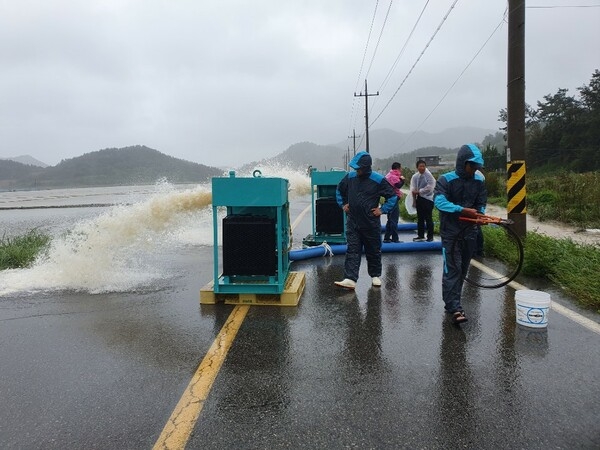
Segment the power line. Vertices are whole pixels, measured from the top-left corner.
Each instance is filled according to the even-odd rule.
[[[390,0],[390,3],[387,10],[377,42],[374,51],[373,55],[370,62],[369,67],[366,73],[365,78],[367,79],[374,61],[381,39],[382,36],[387,22],[390,11],[392,6],[393,0]]]
[[[352,138],[353,140],[353,152],[355,156],[356,154],[356,139],[357,135],[356,134],[355,129],[353,129],[353,134],[352,136],[348,136],[348,138]],[[360,136],[361,135],[357,136],[360,137]],[[360,145],[360,142],[359,143]]]
[[[507,10],[505,10],[503,17],[499,24],[495,28],[490,35],[468,63],[456,79],[452,84],[447,90],[439,101],[431,111],[425,118],[418,126],[415,130],[399,147],[402,147],[420,130],[422,126],[436,110],[454,87],[470,66],[485,47],[494,35],[506,20]]]
[[[423,8],[403,46],[391,67],[383,81],[378,91],[384,91],[390,79],[393,72],[396,68],[402,55],[403,55],[406,48],[410,40],[428,5],[430,0],[427,0]],[[378,103],[379,99],[375,99],[372,106],[375,107]]]
[[[367,81],[365,78],[365,92],[363,95],[362,92],[359,94],[354,93],[355,98],[356,97],[365,97],[365,124],[366,146],[366,150],[368,154],[369,152],[369,133],[368,110],[368,97],[371,96],[379,96],[379,91],[375,94],[369,94],[368,91],[367,85]]]
[[[364,139],[365,134],[364,132],[361,136],[361,138],[357,147],[360,148]]]
[[[362,59],[360,68],[355,87],[355,92],[358,88],[358,86],[360,81],[365,60],[367,51],[369,44],[372,31],[374,22],[375,19],[378,6],[379,0],[377,0],[376,3],[368,35],[367,40],[363,54],[363,58]]]
[[[397,66],[400,59],[403,54],[421,19],[430,1],[431,0],[427,0],[413,27],[395,60],[383,81],[381,86],[379,90],[382,91],[384,90],[393,72]]]
[[[358,75],[357,80],[354,91],[357,92],[362,73],[366,56],[367,51],[369,44],[374,22],[376,16],[379,0],[377,0],[376,3],[372,19],[370,26],[368,35]],[[354,99],[352,105],[352,110],[350,120],[350,124],[349,129],[351,129],[356,120],[355,115],[356,117],[356,107],[355,109],[356,102]],[[350,132],[348,130],[348,135]]]
[[[393,100],[408,78],[411,74],[414,69],[437,34],[443,25],[455,6],[458,0],[454,0],[454,1],[440,23],[420,54],[415,62],[405,77],[390,99],[376,118],[371,122],[371,126],[375,123],[387,108]]]

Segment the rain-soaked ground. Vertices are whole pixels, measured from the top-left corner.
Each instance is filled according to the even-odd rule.
[[[548,329],[524,328],[515,324],[514,288],[489,290],[466,287],[464,305],[470,321],[460,328],[451,324],[443,312],[441,297],[441,255],[436,252],[383,254],[383,287],[371,288],[364,261],[356,292],[341,290],[332,283],[342,277],[344,256],[317,258],[293,263],[292,270],[306,273],[306,288],[297,307],[251,307],[216,379],[187,444],[187,448],[208,449],[237,448],[511,448],[546,449],[600,448],[600,335],[551,310]],[[60,290],[34,294],[20,293],[0,297],[0,448],[152,448],[189,381],[234,307],[226,305],[199,305],[199,291],[212,277],[213,247],[192,245],[162,252],[171,274],[156,285],[124,293],[96,294]],[[557,289],[542,285],[531,286],[551,293],[554,301],[577,310]],[[296,244],[311,230],[309,214],[293,232]],[[292,203],[292,220],[307,206],[310,197]],[[599,317],[582,312],[597,322]]]

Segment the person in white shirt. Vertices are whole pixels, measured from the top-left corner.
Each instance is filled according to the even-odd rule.
[[[431,173],[426,167],[426,163],[422,160],[418,160],[416,164],[417,172],[411,177],[410,188],[413,199],[413,206],[417,211],[418,222],[417,225],[417,237],[412,240],[418,242],[425,241],[425,227],[427,230],[427,242],[433,241],[434,227],[432,216],[433,208],[433,194],[436,183],[435,179]]]

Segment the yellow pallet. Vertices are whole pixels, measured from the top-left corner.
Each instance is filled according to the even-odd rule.
[[[214,281],[208,282],[200,291],[200,304],[212,304],[221,303],[239,305],[245,304],[250,305],[283,306],[297,306],[306,284],[304,272],[289,272],[282,294],[264,294],[242,293],[214,293]]]

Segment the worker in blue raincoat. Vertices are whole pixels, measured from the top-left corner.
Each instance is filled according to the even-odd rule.
[[[477,225],[459,220],[460,216],[475,218],[478,213],[485,213],[487,198],[487,191],[483,177],[475,172],[483,167],[484,161],[480,150],[474,143],[461,146],[457,155],[455,170],[444,174],[438,178],[434,191],[434,203],[440,214],[440,231],[444,263],[442,281],[442,295],[446,311],[452,315],[452,320],[457,324],[468,321],[461,303],[461,297],[463,285],[472,258],[476,249],[477,233]]]
[[[339,183],[336,190],[337,203],[346,212],[346,231],[347,249],[344,270],[344,280],[335,282],[336,285],[349,289],[354,289],[359,276],[359,271],[363,246],[366,255],[368,274],[372,279],[372,286],[382,286],[380,277],[382,272],[381,255],[381,226],[380,215],[389,213],[397,202],[398,198],[393,188],[383,175],[372,171],[372,158],[368,152],[363,151],[356,154],[349,164],[354,171],[347,174]],[[380,206],[380,197],[385,199],[384,203]]]

